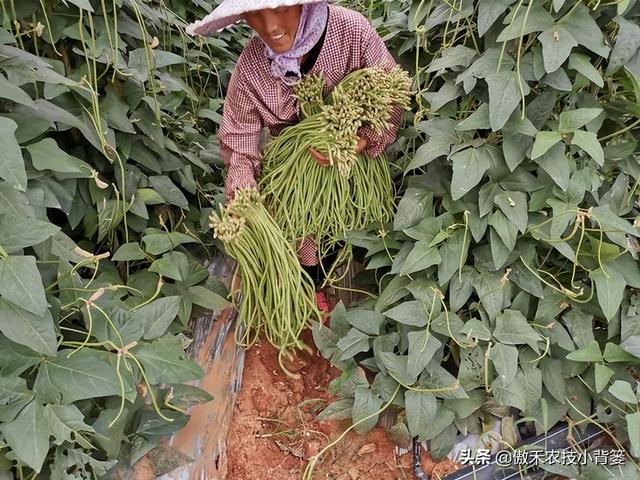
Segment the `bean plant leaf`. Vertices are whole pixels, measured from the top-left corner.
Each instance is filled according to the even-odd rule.
[[[34,400],[27,405],[13,421],[4,424],[0,424],[0,429],[8,445],[19,460],[37,472],[40,472],[49,449],[49,437],[50,431],[47,422],[44,409],[40,403]]]
[[[595,284],[598,301],[607,320],[611,320],[618,310],[622,301],[623,296],[626,283],[623,277],[613,269],[609,269],[605,272],[602,268],[598,268],[590,273],[590,277],[594,280]]]
[[[6,337],[19,344],[24,345],[36,351],[46,355],[54,356],[57,348],[57,342],[52,315],[49,310],[45,310],[44,315],[36,315],[21,308],[1,298],[0,299],[0,330]]]
[[[166,335],[157,339],[150,343],[143,343],[137,346],[132,352],[138,359],[145,370],[148,380],[153,386],[162,383],[179,383],[191,381],[201,378],[203,374],[202,368],[197,364],[187,358],[184,351],[176,337],[170,335]]]
[[[561,137],[560,133],[553,131],[541,131],[537,133],[531,154],[531,158],[535,159],[545,154],[552,147],[556,144],[561,141],[562,137]]]
[[[543,32],[538,37],[542,45],[542,49],[544,62],[544,68],[547,73],[551,73],[557,70],[564,63],[571,53],[572,49],[578,45],[577,41],[573,37],[566,29],[561,26],[556,26]]]
[[[437,404],[435,396],[431,392],[408,391],[405,395],[405,402],[408,428],[412,436],[421,436],[428,435],[436,416],[437,412]]]
[[[572,140],[572,144],[579,146],[584,151],[600,166],[604,165],[604,152],[596,134],[592,132],[588,132],[580,130],[576,130],[573,134]]]
[[[41,365],[35,382],[34,389],[38,397],[54,402],[61,396],[63,404],[70,404],[78,400],[116,395],[121,394],[121,383],[116,374],[115,363],[115,355],[109,354],[101,354],[89,348],[83,348],[71,354],[72,350],[64,350],[60,351],[57,358],[47,359]],[[125,383],[125,393],[131,388]]]
[[[591,340],[591,341],[577,350],[568,354],[566,358],[569,360],[580,362],[602,362],[602,355],[599,344],[596,340]]]
[[[20,148],[15,137],[15,132],[18,126],[14,121],[3,116],[0,116],[0,136],[1,140],[0,157],[0,178],[4,179],[9,185],[20,191],[25,191],[27,186],[27,176]]]
[[[367,387],[365,388],[360,387],[355,390],[355,396],[353,405],[352,416],[353,423],[357,424],[354,429],[358,433],[362,434],[367,432],[374,428],[378,420],[378,412],[382,404],[382,400]]]
[[[455,153],[451,155],[451,159],[453,166],[453,177],[451,183],[451,191],[452,197],[455,201],[463,196],[479,183],[487,169],[491,166],[491,162],[489,154],[486,148],[481,147],[479,148],[469,148]]]
[[[629,382],[624,381],[620,380],[616,380],[609,388],[608,390],[614,397],[623,402],[633,404],[637,404],[638,400]]]
[[[530,89],[526,82],[520,78],[516,72],[509,72],[505,71],[491,74],[486,77],[489,93],[489,113],[491,129],[494,131],[501,129],[506,123],[520,102],[522,95],[528,95]]]
[[[499,341],[509,345],[527,344],[538,353],[539,350],[537,343],[540,339],[540,335],[528,324],[526,319],[521,312],[515,310],[507,309],[500,313],[496,317],[496,325],[492,335]]]
[[[630,60],[640,47],[640,27],[634,22],[630,21],[623,17],[619,16],[615,20],[619,25],[618,33],[615,45],[611,53],[607,67],[607,74],[611,75],[617,71]]]
[[[31,256],[19,256],[15,255],[0,259],[0,295],[5,299],[11,302],[27,311],[36,315],[44,315],[47,308],[47,303],[41,277],[38,271],[36,264],[35,257]]]
[[[518,351],[515,346],[507,345],[500,343],[498,343],[490,349],[489,359],[492,361],[497,373],[501,379],[502,383],[508,384],[515,379],[518,368]]]
[[[481,38],[506,10],[510,4],[514,3],[514,0],[488,0],[479,3],[478,19],[477,22],[478,34]]]
[[[586,125],[600,115],[604,111],[600,108],[580,108],[578,109],[561,112],[559,116],[559,121],[558,128],[560,133],[566,133],[573,132]]]
[[[135,311],[133,321],[142,323],[144,331],[144,339],[152,339],[163,335],[169,326],[177,316],[181,298],[178,296],[170,296],[154,300],[154,301]]]

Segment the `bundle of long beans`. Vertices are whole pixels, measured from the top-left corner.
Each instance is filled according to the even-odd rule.
[[[215,237],[224,242],[227,253],[236,260],[238,271],[242,280],[242,297],[236,329],[236,342],[247,348],[254,344],[263,332],[270,343],[280,350],[279,361],[282,369],[291,377],[299,377],[285,368],[284,357],[292,358],[293,349],[311,350],[300,340],[300,334],[310,321],[320,319],[320,313],[315,304],[315,288],[312,280],[300,265],[291,242],[284,238],[281,230],[264,206],[263,199],[256,189],[246,189],[236,192],[234,199],[221,209],[220,215],[212,213],[210,219]]]
[[[267,199],[267,205],[275,220],[284,230],[286,236],[297,243],[310,236],[319,247],[318,252],[320,258],[343,238],[347,231],[361,229],[372,223],[382,224],[391,220],[394,211],[393,188],[388,162],[384,155],[374,158],[356,154],[358,129],[365,124],[380,132],[388,128],[392,109],[396,105],[408,108],[411,82],[406,73],[397,68],[389,72],[379,69],[370,68],[355,71],[343,79],[325,100],[322,96],[323,82],[317,77],[308,77],[299,84],[296,94],[303,118],[298,124],[285,128],[279,136],[272,139],[265,149],[260,187]],[[308,151],[310,147],[327,156],[334,167],[319,166]]]

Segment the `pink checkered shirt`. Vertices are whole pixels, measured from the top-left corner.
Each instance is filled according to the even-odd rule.
[[[255,35],[247,44],[240,56],[229,83],[223,110],[223,118],[218,134],[222,156],[228,168],[225,187],[227,200],[231,198],[237,189],[255,186],[261,167],[262,129],[268,127],[270,134],[276,137],[284,127],[297,123],[300,118],[292,87],[272,76],[262,41]],[[395,66],[396,62],[377,33],[364,16],[357,12],[337,5],[329,5],[329,18],[325,39],[316,61],[308,74],[321,74],[325,81],[325,96],[343,78],[354,70],[369,67],[382,67],[389,70]],[[395,141],[402,115],[402,109],[395,108],[391,119],[392,127],[380,135],[368,127],[362,127],[358,134],[368,142],[364,153],[372,157],[381,154],[387,146]],[[299,246],[298,253],[301,265],[317,265],[316,245],[309,239]]]

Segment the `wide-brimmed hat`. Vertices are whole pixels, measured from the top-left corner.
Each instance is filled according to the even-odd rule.
[[[271,9],[284,6],[298,5],[317,2],[321,0],[225,0],[204,18],[191,24],[186,28],[186,32],[191,35],[208,35],[220,30],[241,20],[244,13],[265,9]]]

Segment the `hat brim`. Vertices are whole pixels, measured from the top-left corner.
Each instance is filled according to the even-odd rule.
[[[277,8],[283,6],[301,5],[303,4],[316,3],[323,0],[225,0],[204,18],[189,25],[186,29],[187,34],[192,35],[210,35],[238,22],[243,19],[243,14],[253,11]]]

